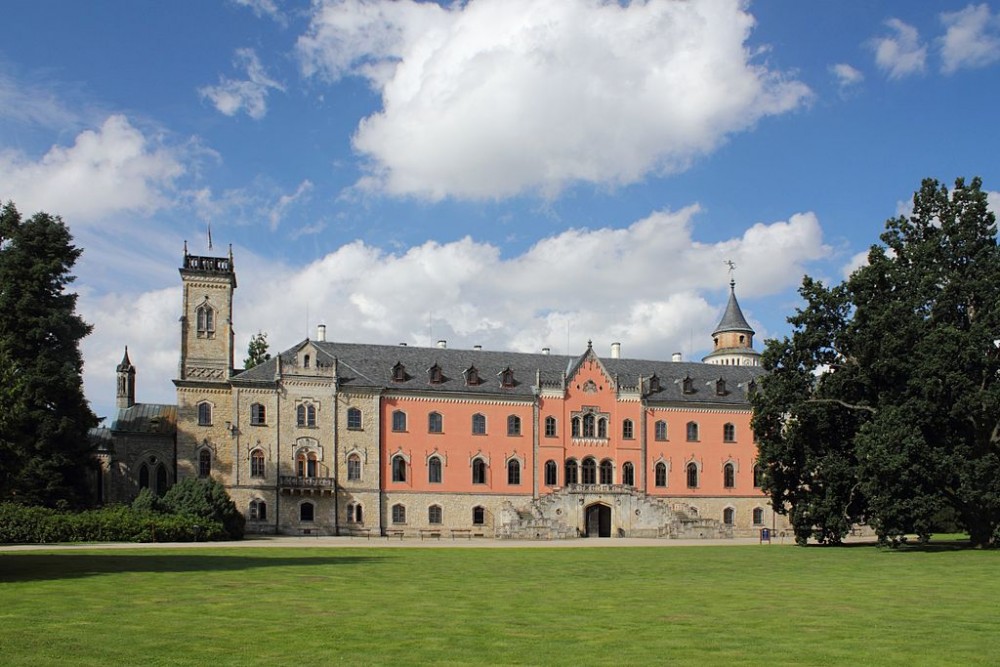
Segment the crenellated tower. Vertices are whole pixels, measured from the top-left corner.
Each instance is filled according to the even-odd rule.
[[[233,293],[237,285],[231,246],[228,257],[210,257],[189,255],[185,244],[183,266],[180,270],[183,288],[183,307],[181,319],[181,353],[178,380],[183,381],[192,380],[202,382],[227,382],[232,374],[234,354],[233,303]]]

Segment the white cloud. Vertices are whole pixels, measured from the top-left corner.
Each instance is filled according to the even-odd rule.
[[[59,129],[76,126],[80,121],[79,113],[68,108],[50,87],[18,81],[0,72],[0,119],[9,119],[17,122]]]
[[[267,114],[267,97],[271,89],[284,92],[284,86],[268,76],[257,55],[252,49],[244,48],[235,51],[235,67],[246,70],[247,80],[239,80],[221,77],[219,86],[206,86],[197,90],[201,96],[211,101],[218,111],[227,116],[233,116],[244,110],[252,119],[259,120]]]
[[[284,26],[285,18],[281,12],[277,3],[273,0],[233,0],[237,5],[250,8],[257,17],[262,17],[266,16],[271,18]]]
[[[270,211],[268,215],[270,227],[272,231],[277,229],[287,210],[299,200],[306,196],[313,188],[312,181],[305,180],[300,183],[295,192],[289,195],[281,195],[276,203]]]
[[[150,213],[169,204],[168,192],[185,169],[178,151],[159,145],[155,139],[148,138],[122,115],[114,115],[107,118],[100,129],[81,132],[71,147],[53,146],[40,160],[34,160],[20,152],[11,150],[0,151],[0,199],[13,199],[24,214],[29,215],[39,210],[61,215],[73,225],[91,223],[111,214],[121,212]]]
[[[655,212],[623,229],[571,229],[542,240],[519,256],[505,258],[498,247],[466,238],[450,243],[430,242],[393,254],[359,241],[346,245],[305,266],[290,266],[235,249],[239,285],[235,313],[237,365],[242,359],[250,334],[266,330],[275,352],[315,333],[315,324],[326,323],[330,340],[428,345],[445,338],[451,347],[536,351],[547,345],[555,353],[578,354],[592,337],[599,350],[606,352],[611,342],[621,341],[625,357],[667,359],[673,351],[683,351],[686,358],[697,358],[709,348],[711,330],[717,324],[728,296],[726,259],[736,263],[737,293],[752,322],[754,299],[797,287],[808,263],[829,255],[818,221],[813,213],[796,214],[785,221],[754,225],[741,236],[710,244],[693,239],[696,205],[681,210]],[[81,312],[96,328],[86,345],[88,395],[112,400],[114,367],[127,343],[140,372],[139,399],[151,402],[172,402],[178,350],[179,291],[174,286],[134,296],[120,295],[81,299]]]
[[[746,44],[755,22],[739,0],[706,0],[702,2],[536,2],[532,0],[473,0],[446,6],[403,0],[328,0],[316,2],[310,28],[297,42],[304,74],[336,80],[345,76],[363,76],[382,97],[382,109],[361,121],[353,139],[354,148],[369,160],[368,174],[358,185],[364,189],[436,200],[447,198],[492,199],[528,193],[552,196],[571,184],[583,182],[611,186],[636,182],[649,175],[684,170],[696,157],[710,152],[733,133],[747,130],[762,118],[795,110],[812,98],[808,86],[766,66]]]
[[[946,29],[945,35],[939,40],[942,59],[942,73],[951,74],[961,68],[971,68],[987,66],[1000,59],[1000,16],[992,14],[988,5],[984,3],[979,5],[970,5],[959,11],[940,14],[940,18]]]
[[[842,275],[844,279],[849,278],[857,269],[868,265],[868,257],[870,249],[861,251],[852,256],[842,269]]]
[[[838,63],[829,67],[830,71],[836,79],[841,92],[845,92],[849,89],[853,88],[860,84],[864,79],[863,73],[850,65],[845,63]]]
[[[988,204],[994,215],[1000,218],[1000,192],[996,191],[987,191]]]
[[[891,79],[898,79],[924,71],[927,52],[927,46],[920,42],[919,35],[916,28],[896,18],[886,20],[885,25],[893,31],[892,35],[872,39],[872,45],[875,51],[876,63]]]

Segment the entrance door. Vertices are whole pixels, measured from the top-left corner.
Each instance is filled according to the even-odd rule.
[[[594,504],[586,508],[586,535],[589,537],[611,537],[611,508],[606,505],[600,504]]]

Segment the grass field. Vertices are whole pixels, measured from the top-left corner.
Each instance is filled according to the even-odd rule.
[[[534,664],[995,664],[1000,658],[1000,552],[959,550],[947,545],[925,550],[887,551],[872,547],[802,548],[775,545],[606,549],[331,549],[235,548],[110,550],[0,553],[0,662],[4,665],[271,665],[465,663]]]

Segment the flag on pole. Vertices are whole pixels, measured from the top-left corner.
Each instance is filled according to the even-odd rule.
[[[213,248],[211,232],[211,226],[209,221],[208,224],[208,249],[210,250]]]

